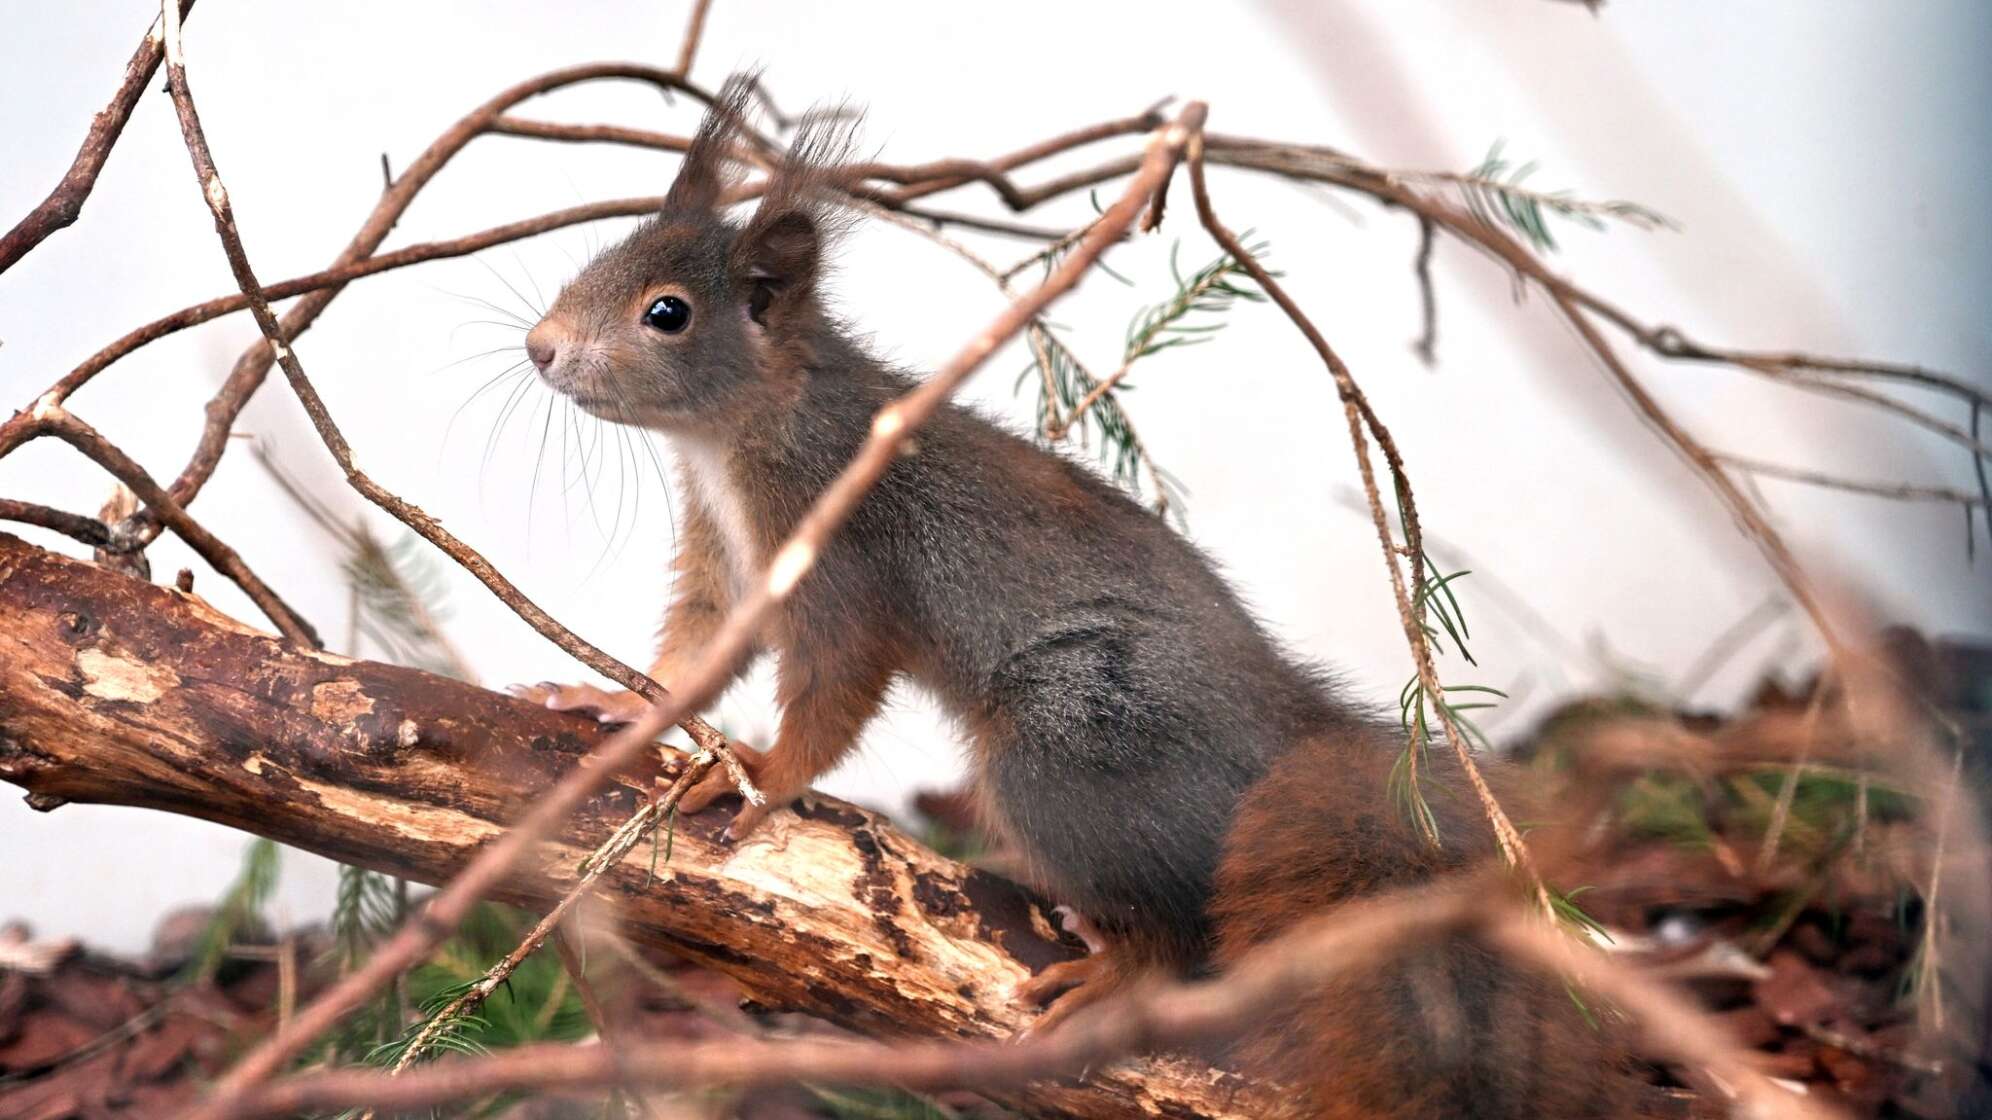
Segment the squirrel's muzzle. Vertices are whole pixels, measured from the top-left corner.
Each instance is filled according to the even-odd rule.
[[[560,333],[551,320],[543,320],[528,332],[525,343],[526,353],[533,364],[543,375],[554,364],[559,352]]]

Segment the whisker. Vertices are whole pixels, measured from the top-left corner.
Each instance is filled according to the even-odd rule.
[[[540,317],[544,318],[546,309],[548,305],[531,269],[527,268],[515,247],[510,254],[524,275],[528,283],[532,288],[537,301],[536,306]]]
[[[432,377],[468,363],[501,354],[522,352],[518,345],[504,345],[452,360],[429,371],[427,375]],[[521,358],[517,364],[523,365],[526,359]]]
[[[635,453],[627,425],[617,424],[615,429],[619,444],[619,453],[616,460],[618,468],[618,510],[619,516],[624,493],[629,495],[631,506],[629,539],[633,539],[637,528],[641,522],[641,478],[634,457]]]
[[[463,302],[478,305],[523,327],[530,328],[534,321],[526,319],[513,310],[478,295],[453,291],[430,284],[431,290]]]
[[[488,474],[489,468],[495,453],[497,439],[514,415],[519,405],[531,396],[530,390],[538,382],[535,377],[523,377],[509,393],[491,433],[487,438],[485,450],[481,463],[481,471]]]
[[[446,428],[442,443],[447,444],[455,425],[467,409],[487,393],[508,378],[519,376],[524,373],[525,362],[521,361],[502,371],[487,380],[475,390],[454,410],[446,424]]]
[[[531,329],[530,325],[520,322],[503,322],[495,320],[467,320],[460,323],[453,329],[453,333],[464,328],[474,326],[486,326],[511,331],[526,333]]]
[[[544,317],[543,311],[535,307],[532,302],[525,297],[521,290],[480,255],[476,255],[471,258],[480,264],[506,287],[532,315],[534,320]]]
[[[536,496],[552,426],[554,410],[560,398],[558,394],[549,394],[542,429],[542,435],[534,462],[534,467],[529,489],[527,505],[527,537],[530,544],[536,511]]]

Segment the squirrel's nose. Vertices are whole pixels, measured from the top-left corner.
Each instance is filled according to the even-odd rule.
[[[551,366],[558,353],[555,333],[546,321],[542,321],[529,331],[525,345],[528,356],[536,368],[543,373]]]

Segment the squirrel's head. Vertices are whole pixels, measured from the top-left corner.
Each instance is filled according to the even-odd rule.
[[[841,113],[812,113],[799,127],[791,151],[771,163],[755,213],[742,225],[724,215],[738,182],[733,148],[743,132],[754,78],[737,75],[724,86],[695,136],[660,213],[644,222],[623,241],[601,252],[565,287],[526,338],[528,356],[546,382],[601,418],[666,430],[716,423],[750,413],[777,386],[806,366],[810,338],[826,324],[816,293],[825,247],[839,214],[825,192],[825,179],[849,144]]]

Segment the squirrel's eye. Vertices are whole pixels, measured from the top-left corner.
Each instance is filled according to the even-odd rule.
[[[643,318],[646,325],[666,333],[677,333],[684,330],[690,323],[692,314],[691,305],[677,296],[667,295],[658,298],[650,305]]]

